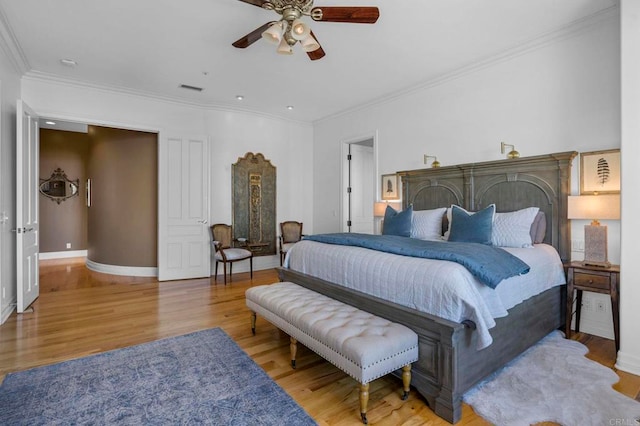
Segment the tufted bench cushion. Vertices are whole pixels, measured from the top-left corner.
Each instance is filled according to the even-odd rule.
[[[418,339],[416,333],[404,326],[366,312],[290,282],[280,282],[275,284],[252,287],[246,291],[246,304],[254,313],[262,316],[277,327],[292,337],[292,364],[295,368],[295,350],[293,346],[297,340],[351,376],[363,385],[389,373],[404,367],[409,367],[405,371],[409,376],[410,364],[418,360]],[[365,407],[360,406],[363,420],[366,424],[366,400]],[[255,334],[255,317],[251,325]],[[407,383],[404,398],[408,391]]]

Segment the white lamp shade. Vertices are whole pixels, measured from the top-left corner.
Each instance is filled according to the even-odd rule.
[[[601,195],[592,195],[568,196],[568,219],[589,219],[591,220],[620,219],[620,194],[603,194]]]
[[[282,38],[279,45],[277,49],[277,53],[285,55],[292,55],[293,53],[292,47],[288,44],[285,38]]]
[[[281,21],[272,25],[266,30],[262,34],[262,38],[269,42],[273,44],[277,44],[281,42],[283,31],[283,25]]]
[[[298,40],[302,40],[306,38],[310,33],[310,27],[306,23],[299,19],[295,19],[291,26],[291,35],[294,39]]]
[[[301,41],[301,44],[303,51],[308,52],[312,52],[320,48],[319,44],[313,36],[309,35]]]

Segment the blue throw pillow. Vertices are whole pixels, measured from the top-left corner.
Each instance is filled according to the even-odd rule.
[[[495,212],[495,205],[491,204],[485,208],[475,213],[469,212],[459,206],[453,205],[451,213],[452,221],[450,228],[449,241],[460,242],[472,242],[490,245],[492,244],[493,221]]]
[[[382,235],[392,235],[410,237],[411,233],[412,214],[413,210],[412,206],[409,206],[406,210],[398,212],[390,206],[387,206],[385,212]]]

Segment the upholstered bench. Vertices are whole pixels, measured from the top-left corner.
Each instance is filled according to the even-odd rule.
[[[290,336],[291,342],[291,366],[296,368],[295,360],[298,341],[351,376],[360,383],[360,409],[362,421],[367,424],[368,391],[370,382],[389,373],[402,368],[403,392],[402,399],[406,401],[410,388],[411,372],[411,364],[418,359],[418,339],[416,333],[402,325],[394,323],[290,282],[280,282],[275,284],[252,287],[246,291],[246,304],[252,312],[252,331],[255,335],[256,314],[260,315]]]

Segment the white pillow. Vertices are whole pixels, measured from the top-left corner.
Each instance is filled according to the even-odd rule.
[[[532,224],[539,210],[539,207],[531,207],[512,212],[496,213],[494,217],[492,240],[493,246],[506,247],[532,247],[532,241],[530,232]]]
[[[439,208],[430,210],[414,210],[413,213],[411,227],[411,238],[415,238],[423,240],[440,240],[442,237],[442,222],[446,209],[444,206],[443,208]]]

